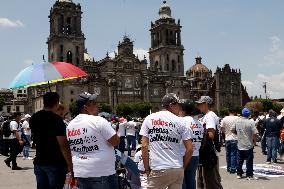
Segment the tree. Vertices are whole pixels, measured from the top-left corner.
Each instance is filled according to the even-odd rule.
[[[103,103],[99,104],[99,111],[102,112],[112,113],[112,109],[110,105],[106,103]]]
[[[3,111],[3,107],[5,104],[5,99],[2,97],[0,97],[0,111]]]
[[[229,113],[229,108],[225,107],[224,107],[220,109],[220,116],[225,117],[223,116],[227,116]]]
[[[79,114],[79,110],[77,106],[75,101],[73,102],[69,105],[69,109],[71,116],[72,118],[73,116],[73,118]]]
[[[151,108],[152,110],[152,105],[150,103],[144,102],[145,103],[141,103],[133,104],[133,109],[135,114],[136,113],[139,117],[143,118],[147,116],[148,115],[149,115]]]
[[[116,111],[119,116],[125,116],[123,117],[129,116],[133,114],[133,110],[131,104],[127,103],[120,103],[122,104],[118,104],[116,107]]]

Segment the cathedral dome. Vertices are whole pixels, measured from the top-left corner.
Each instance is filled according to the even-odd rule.
[[[171,15],[171,10],[170,6],[165,2],[167,1],[163,1],[163,4],[161,6],[159,10],[159,16],[160,20],[162,18],[172,18]]]
[[[186,74],[188,78],[199,77],[207,76],[211,71],[203,64],[202,65],[201,59],[203,59],[199,56],[197,57],[196,58],[196,63],[186,71]]]

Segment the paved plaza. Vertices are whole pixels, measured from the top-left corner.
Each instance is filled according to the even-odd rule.
[[[6,157],[0,156],[0,189],[35,189],[36,187],[35,177],[33,173],[33,165],[32,160],[22,160],[22,156],[18,156],[18,165],[24,168],[23,170],[19,171],[13,171],[5,165],[3,161]],[[280,177],[273,177],[262,175],[255,175],[259,177],[259,180],[253,180],[249,181],[245,179],[240,180],[236,179],[236,175],[231,175],[226,172],[226,169],[222,168],[226,165],[225,160],[225,152],[223,148],[220,157],[220,171],[222,178],[222,182],[224,189],[279,189],[283,188],[284,182],[284,176]],[[261,154],[259,147],[255,147],[255,159],[254,164],[265,164],[266,157]],[[280,168],[284,169],[284,162],[282,161],[276,165]],[[34,155],[34,150],[32,150],[32,155]]]

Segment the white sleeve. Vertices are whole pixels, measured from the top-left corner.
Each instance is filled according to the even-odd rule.
[[[147,116],[142,124],[141,129],[139,134],[141,135],[149,138],[148,130],[149,130],[147,125],[148,123],[148,118]]]
[[[208,129],[212,128],[216,130],[216,122],[215,117],[214,117],[211,115],[207,115],[205,121],[206,125],[206,129]]]
[[[182,124],[182,134],[181,132],[182,136],[182,140],[188,140],[193,138],[192,131],[189,125],[188,127],[187,124],[190,124],[185,121],[183,121]]]
[[[10,127],[11,131],[17,131],[18,129],[18,123],[15,121],[11,121],[10,123]]]
[[[110,123],[103,118],[102,118],[103,120],[101,122],[101,133],[103,137],[107,140],[108,140],[116,134],[116,133],[113,128],[112,128]]]

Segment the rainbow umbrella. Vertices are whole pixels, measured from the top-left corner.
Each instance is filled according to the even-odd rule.
[[[51,63],[47,63],[35,64],[28,67],[23,70],[18,74],[10,85],[9,88],[23,88],[27,87],[53,83],[60,81],[68,80],[87,76],[87,73],[82,70],[79,68],[71,64],[63,62],[53,62]]]

